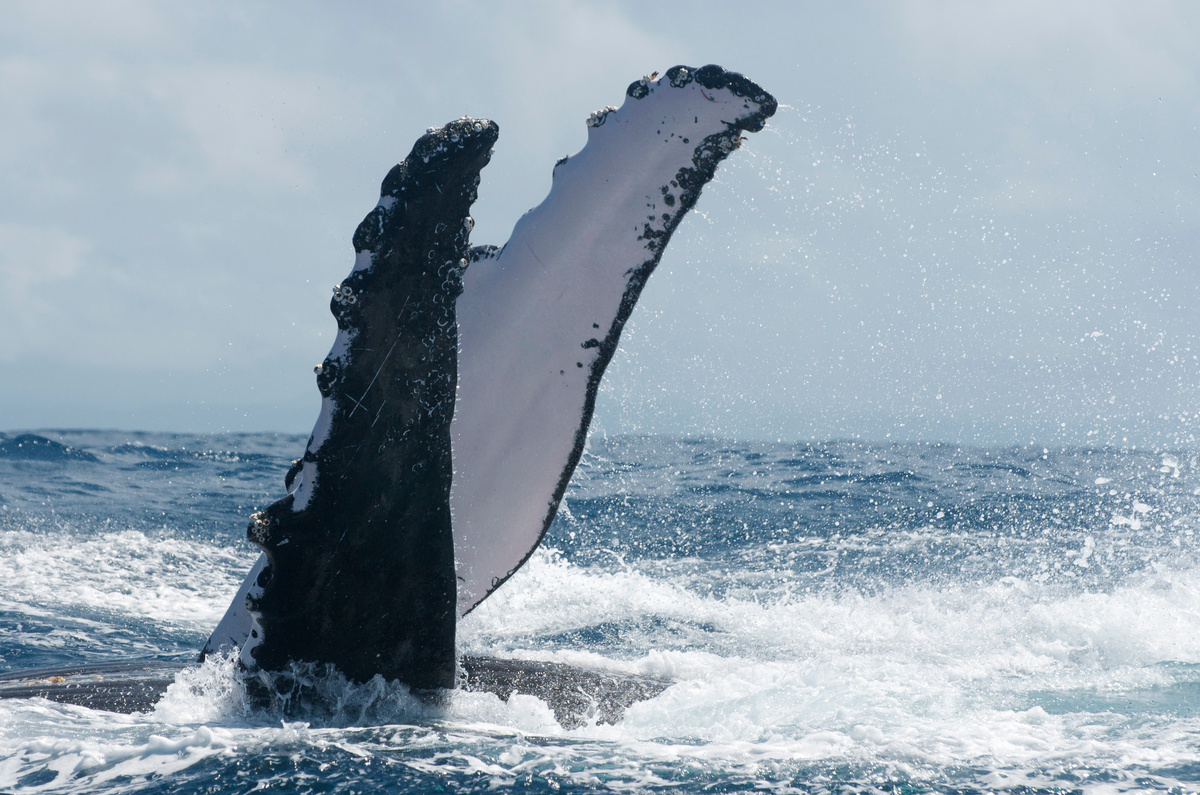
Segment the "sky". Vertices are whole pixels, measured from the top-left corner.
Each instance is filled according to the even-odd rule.
[[[717,63],[750,76],[780,100],[777,116],[728,160],[678,231],[636,309],[604,382],[593,427],[596,433],[662,433],[792,441],[842,439],[999,444],[1194,447],[1200,426],[1200,82],[1200,6],[1183,2],[1072,1],[759,3],[517,2],[18,2],[0,4],[0,430],[56,428],[307,433],[320,405],[311,367],[325,357],[335,333],[328,293],[352,267],[352,231],[377,200],[380,180],[427,128],[466,115],[492,118],[502,131],[474,208],[476,243],[503,243],[519,215],[545,198],[554,161],[583,147],[589,112],[621,101],[630,81],[677,64]]]

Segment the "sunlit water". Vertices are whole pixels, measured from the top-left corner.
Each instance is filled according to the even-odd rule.
[[[1117,791],[1200,786],[1200,584],[1197,577],[1200,478],[1191,452],[963,448],[937,445],[771,444],[661,438],[593,440],[545,546],[522,572],[459,626],[462,651],[544,659],[673,677],[678,684],[629,710],[623,722],[565,731],[537,699],[458,693],[440,708],[413,702],[399,687],[327,685],[341,701],[333,713],[288,718],[244,707],[228,662],[187,670],[153,713],[124,716],[39,701],[0,701],[0,792],[476,791],[508,787],[530,791]],[[304,444],[301,437],[48,432],[36,438],[0,442],[0,670],[111,659],[193,659],[255,555],[243,537],[247,514],[279,497],[283,473]]]

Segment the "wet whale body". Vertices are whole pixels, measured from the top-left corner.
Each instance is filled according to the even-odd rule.
[[[514,692],[533,696],[547,704],[563,728],[575,728],[591,720],[603,723],[616,723],[630,704],[661,694],[672,682],[652,677],[586,670],[557,663],[475,656],[461,658],[458,685],[465,690],[494,693],[506,701]],[[180,672],[191,665],[187,663],[151,660],[134,662],[108,662],[65,667],[32,668],[0,674],[0,698],[39,698],[107,711],[126,713],[152,710]],[[287,702],[276,697],[266,703],[287,713],[297,698]]]
[[[615,720],[628,703],[661,692],[668,682],[586,672],[545,663],[455,657],[455,622],[489,596],[528,560],[549,528],[582,452],[601,379],[639,295],[676,228],[722,161],[775,112],[775,99],[743,76],[712,65],[696,69],[682,65],[632,83],[622,107],[592,113],[586,147],[557,164],[547,200],[521,218],[504,247],[470,245],[470,208],[499,129],[492,121],[464,118],[428,132],[382,182],[380,200],[354,233],[355,264],[330,301],[339,334],[316,376],[323,404],[305,451],[286,476],[287,496],[252,517],[247,536],[263,551],[200,656],[235,648],[249,672],[281,672],[298,661],[334,666],[350,680],[366,681],[377,675],[428,692],[460,685],[499,693],[530,692],[547,700],[561,720],[576,722],[579,693],[604,719]]]

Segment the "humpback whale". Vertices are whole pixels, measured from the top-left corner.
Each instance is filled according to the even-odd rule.
[[[775,98],[743,76],[712,65],[697,69],[682,65],[631,83],[621,108],[607,107],[589,116],[587,145],[555,165],[550,195],[521,218],[504,246],[472,246],[470,209],[500,128],[490,120],[465,118],[429,130],[383,181],[378,202],[354,233],[355,260],[350,274],[335,286],[330,306],[339,330],[329,355],[316,369],[322,406],[303,455],[285,476],[286,496],[251,517],[247,535],[262,551],[200,655],[234,649],[248,672],[268,675],[298,661],[332,665],[354,682],[382,676],[421,692],[463,686],[499,693],[530,692],[548,699],[563,722],[578,721],[577,711],[595,700],[602,718],[614,721],[629,702],[659,693],[669,682],[583,672],[550,664],[455,656],[455,623],[493,593],[529,559],[549,528],[583,450],[599,385],[642,290],[680,222],[725,158],[776,111]]]

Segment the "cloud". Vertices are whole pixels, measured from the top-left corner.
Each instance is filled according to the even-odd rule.
[[[10,360],[31,348],[44,347],[48,329],[67,321],[73,310],[55,301],[55,293],[60,284],[78,276],[90,246],[63,228],[28,226],[0,222],[0,337],[10,341],[23,340],[26,346],[20,349],[14,344],[0,346],[0,360]]]
[[[488,189],[481,234],[501,240],[518,216],[544,196],[556,155],[583,144],[586,116],[600,97],[618,103],[628,81],[656,65],[660,36],[640,31],[614,6],[577,2],[543,2],[499,8],[469,1],[416,9],[390,5],[338,6],[300,2],[286,7],[117,1],[112,3],[11,4],[0,8],[0,223],[2,331],[28,343],[7,347],[3,355],[53,365],[105,363],[118,348],[127,366],[194,368],[238,356],[249,367],[277,354],[278,338],[300,318],[302,339],[329,333],[323,289],[307,286],[306,274],[334,282],[356,222],[373,203],[378,182],[425,128],[465,113],[501,116],[505,131]],[[296,309],[311,288],[313,312]],[[245,340],[230,351],[227,338]],[[304,361],[320,354],[297,350]]]
[[[312,74],[281,74],[269,68],[219,63],[181,67],[148,77],[144,87],[145,97],[159,104],[175,126],[176,150],[186,150],[186,157],[175,160],[143,163],[137,174],[138,183],[152,189],[191,188],[204,183],[254,183],[256,188],[313,186],[313,172],[302,153],[316,139],[337,134],[330,123],[344,117],[347,89],[326,77],[324,91],[318,87],[322,81]]]
[[[1027,84],[1034,92],[1061,97],[1061,91],[1082,86],[1096,88],[1096,102],[1106,103],[1119,99],[1189,95],[1196,89],[1196,72],[1200,64],[1200,32],[1187,24],[1187,5],[1175,0],[1127,3],[1116,0],[1066,0],[1050,3],[1033,0],[959,3],[946,0],[909,0],[896,8],[899,24],[896,29],[907,42],[910,58],[952,80],[971,83],[984,81],[1000,71]]]
[[[169,405],[207,405],[219,427],[305,427],[314,398],[310,368],[327,350],[334,326],[327,310],[329,288],[349,269],[352,229],[374,203],[380,179],[427,127],[466,114],[495,118],[502,132],[474,209],[476,242],[503,242],[519,216],[546,196],[555,159],[584,145],[588,112],[622,101],[625,87],[645,71],[712,60],[748,72],[785,105],[721,173],[672,245],[634,315],[608,380],[610,429],[687,430],[777,436],[867,433],[908,412],[954,412],[970,424],[986,402],[1002,417],[1016,416],[1040,396],[1071,396],[1121,396],[1111,371],[1134,372],[1146,328],[1171,330],[1160,350],[1194,348],[1194,147],[1200,43],[1184,3],[1005,3],[801,4],[769,7],[770,24],[714,25],[728,7],[705,1],[686,14],[629,2],[448,0],[437,4],[291,2],[287,3],[63,2],[0,4],[0,332],[17,343],[0,347],[12,383],[30,385],[5,411],[27,425],[98,423],[89,398],[57,411],[46,406],[58,389],[91,394],[108,382],[115,401],[133,388],[170,420]],[[1136,395],[1145,407],[1194,402],[1195,391],[1154,380]],[[1086,358],[1065,343],[1104,329],[1109,353]],[[251,419],[232,411],[248,394],[287,411]],[[1173,295],[1169,307],[1120,285]],[[1059,356],[1054,383],[1041,367]]]
[[[3,26],[28,49],[39,50],[67,48],[76,53],[99,50],[107,51],[114,47],[135,45],[141,47],[170,46],[173,26],[168,20],[169,6],[147,0],[108,0],[98,3],[87,0],[60,0],[54,3],[7,3],[0,11]]]

